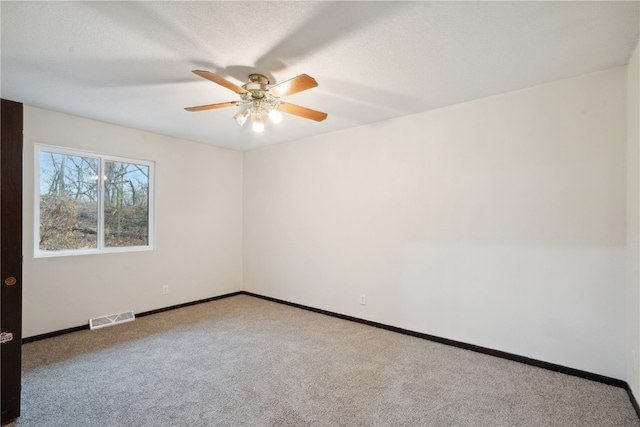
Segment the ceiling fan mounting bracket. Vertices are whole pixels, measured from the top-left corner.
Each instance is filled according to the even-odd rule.
[[[263,85],[268,85],[270,82],[267,77],[261,74],[250,74],[249,76],[249,80],[254,83],[265,84]]]

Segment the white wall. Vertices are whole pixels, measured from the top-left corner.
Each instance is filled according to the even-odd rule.
[[[331,311],[543,360],[616,378],[625,379],[625,149],[625,67],[300,141],[247,152],[244,158],[244,285],[248,291]],[[366,307],[358,304],[360,293],[366,294]]]
[[[86,324],[89,318],[131,310],[141,312],[242,290],[242,153],[130,129],[31,107],[24,106],[24,272],[23,335],[27,337]],[[95,151],[109,154],[156,161],[156,209],[157,249],[153,251],[33,259],[34,188],[34,142]],[[169,295],[162,295],[162,285],[169,285]]]
[[[627,262],[626,311],[627,315],[626,324],[627,335],[626,358],[627,380],[636,398],[640,398],[640,380],[638,362],[640,355],[640,287],[639,271],[640,267],[640,44],[636,48],[627,68]]]
[[[638,290],[635,284],[626,287],[634,299],[625,306],[625,181],[640,187],[635,167],[625,177],[625,151],[640,145],[631,135],[635,109],[638,105],[638,50],[629,66],[297,142],[243,153],[235,152],[25,106],[24,337],[86,324],[87,318],[131,309],[140,312],[245,289],[256,293],[628,380],[637,396],[638,375],[629,356],[638,349]],[[33,147],[34,143],[53,144],[157,161],[157,251],[33,259]],[[367,294],[367,306],[357,304],[360,293]],[[169,295],[160,294],[163,284],[171,286]],[[624,86],[636,75],[636,88]],[[638,273],[628,262],[627,275]]]

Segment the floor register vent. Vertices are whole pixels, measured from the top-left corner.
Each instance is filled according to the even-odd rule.
[[[128,311],[122,313],[89,319],[89,324],[91,330],[97,329],[121,323],[133,321],[135,320],[135,317],[133,311]]]

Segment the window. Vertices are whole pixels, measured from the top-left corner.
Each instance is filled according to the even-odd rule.
[[[153,249],[154,239],[153,190],[154,162],[129,159],[57,147],[36,145],[36,209],[35,256],[51,256],[106,252],[115,252]]]

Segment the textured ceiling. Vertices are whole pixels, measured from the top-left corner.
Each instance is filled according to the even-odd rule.
[[[25,2],[1,1],[1,96],[26,104],[231,149],[245,150],[330,132],[493,95],[626,64],[639,38],[640,2],[626,2],[300,2]],[[247,126],[240,128],[232,118],[240,107],[188,113],[183,107],[237,100],[237,94],[191,73],[194,69],[210,70],[241,86],[252,71],[268,75],[274,84],[306,72],[319,82],[319,87],[287,97],[287,101],[328,113],[328,119],[320,123],[289,115],[278,125],[268,124],[263,134],[254,134]]]

